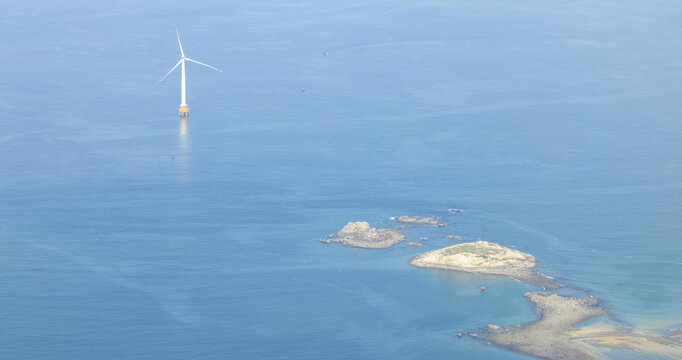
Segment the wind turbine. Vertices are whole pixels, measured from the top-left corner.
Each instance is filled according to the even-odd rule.
[[[181,43],[177,27],[176,28],[176,33],[181,54],[181,57],[179,61],[159,82],[159,83],[167,77],[181,64],[181,102],[179,110],[179,116],[185,118],[189,116],[189,109],[186,103],[186,91],[185,68],[185,62],[188,61],[193,62],[198,64],[223,73],[223,71],[219,69],[214,67],[189,58],[185,56]]]

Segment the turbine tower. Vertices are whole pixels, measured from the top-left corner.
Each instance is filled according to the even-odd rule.
[[[181,102],[179,110],[179,116],[185,118],[189,116],[189,109],[186,102],[186,93],[185,66],[185,62],[188,61],[193,62],[223,73],[223,71],[217,68],[211,66],[189,58],[185,56],[181,43],[177,27],[176,28],[176,34],[181,54],[181,57],[179,61],[159,82],[159,83],[167,77],[181,64]]]

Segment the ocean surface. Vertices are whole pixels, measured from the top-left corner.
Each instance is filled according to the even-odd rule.
[[[534,254],[543,271],[576,292],[598,296],[613,315],[609,322],[666,334],[682,327],[682,7],[677,1],[348,1],[53,2],[41,1],[3,3],[0,42],[0,359],[521,359],[532,358],[457,334],[490,324],[510,325],[533,321],[538,315],[522,294],[540,289],[510,279],[410,267],[409,259],[416,254],[456,243],[444,234],[494,241]],[[318,243],[323,235],[339,231],[348,221],[367,221],[375,227],[392,227],[391,215],[442,216],[448,227],[407,230],[408,241],[429,237],[422,248],[359,249]],[[180,58],[174,26],[178,25],[187,57],[224,69],[224,75],[189,62],[187,66],[189,121],[178,121],[179,73],[157,82]],[[655,359],[640,352],[616,351],[613,358]]]

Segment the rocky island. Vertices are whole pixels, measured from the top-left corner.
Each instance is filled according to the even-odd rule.
[[[502,275],[541,286],[550,289],[560,288],[560,286],[551,279],[541,274],[535,270],[536,262],[532,255],[493,243],[485,241],[472,242],[459,244],[428,252],[418,255],[411,260],[410,264],[414,266],[462,271],[481,274]]]
[[[319,241],[326,243],[340,243],[345,245],[363,248],[387,248],[405,240],[407,236],[393,229],[381,229],[371,228],[367,222],[349,222],[336,234],[327,235]]]

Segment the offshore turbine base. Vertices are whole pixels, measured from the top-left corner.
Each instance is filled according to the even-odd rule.
[[[179,115],[181,118],[185,118],[189,117],[189,109],[187,105],[181,105],[179,109]]]

